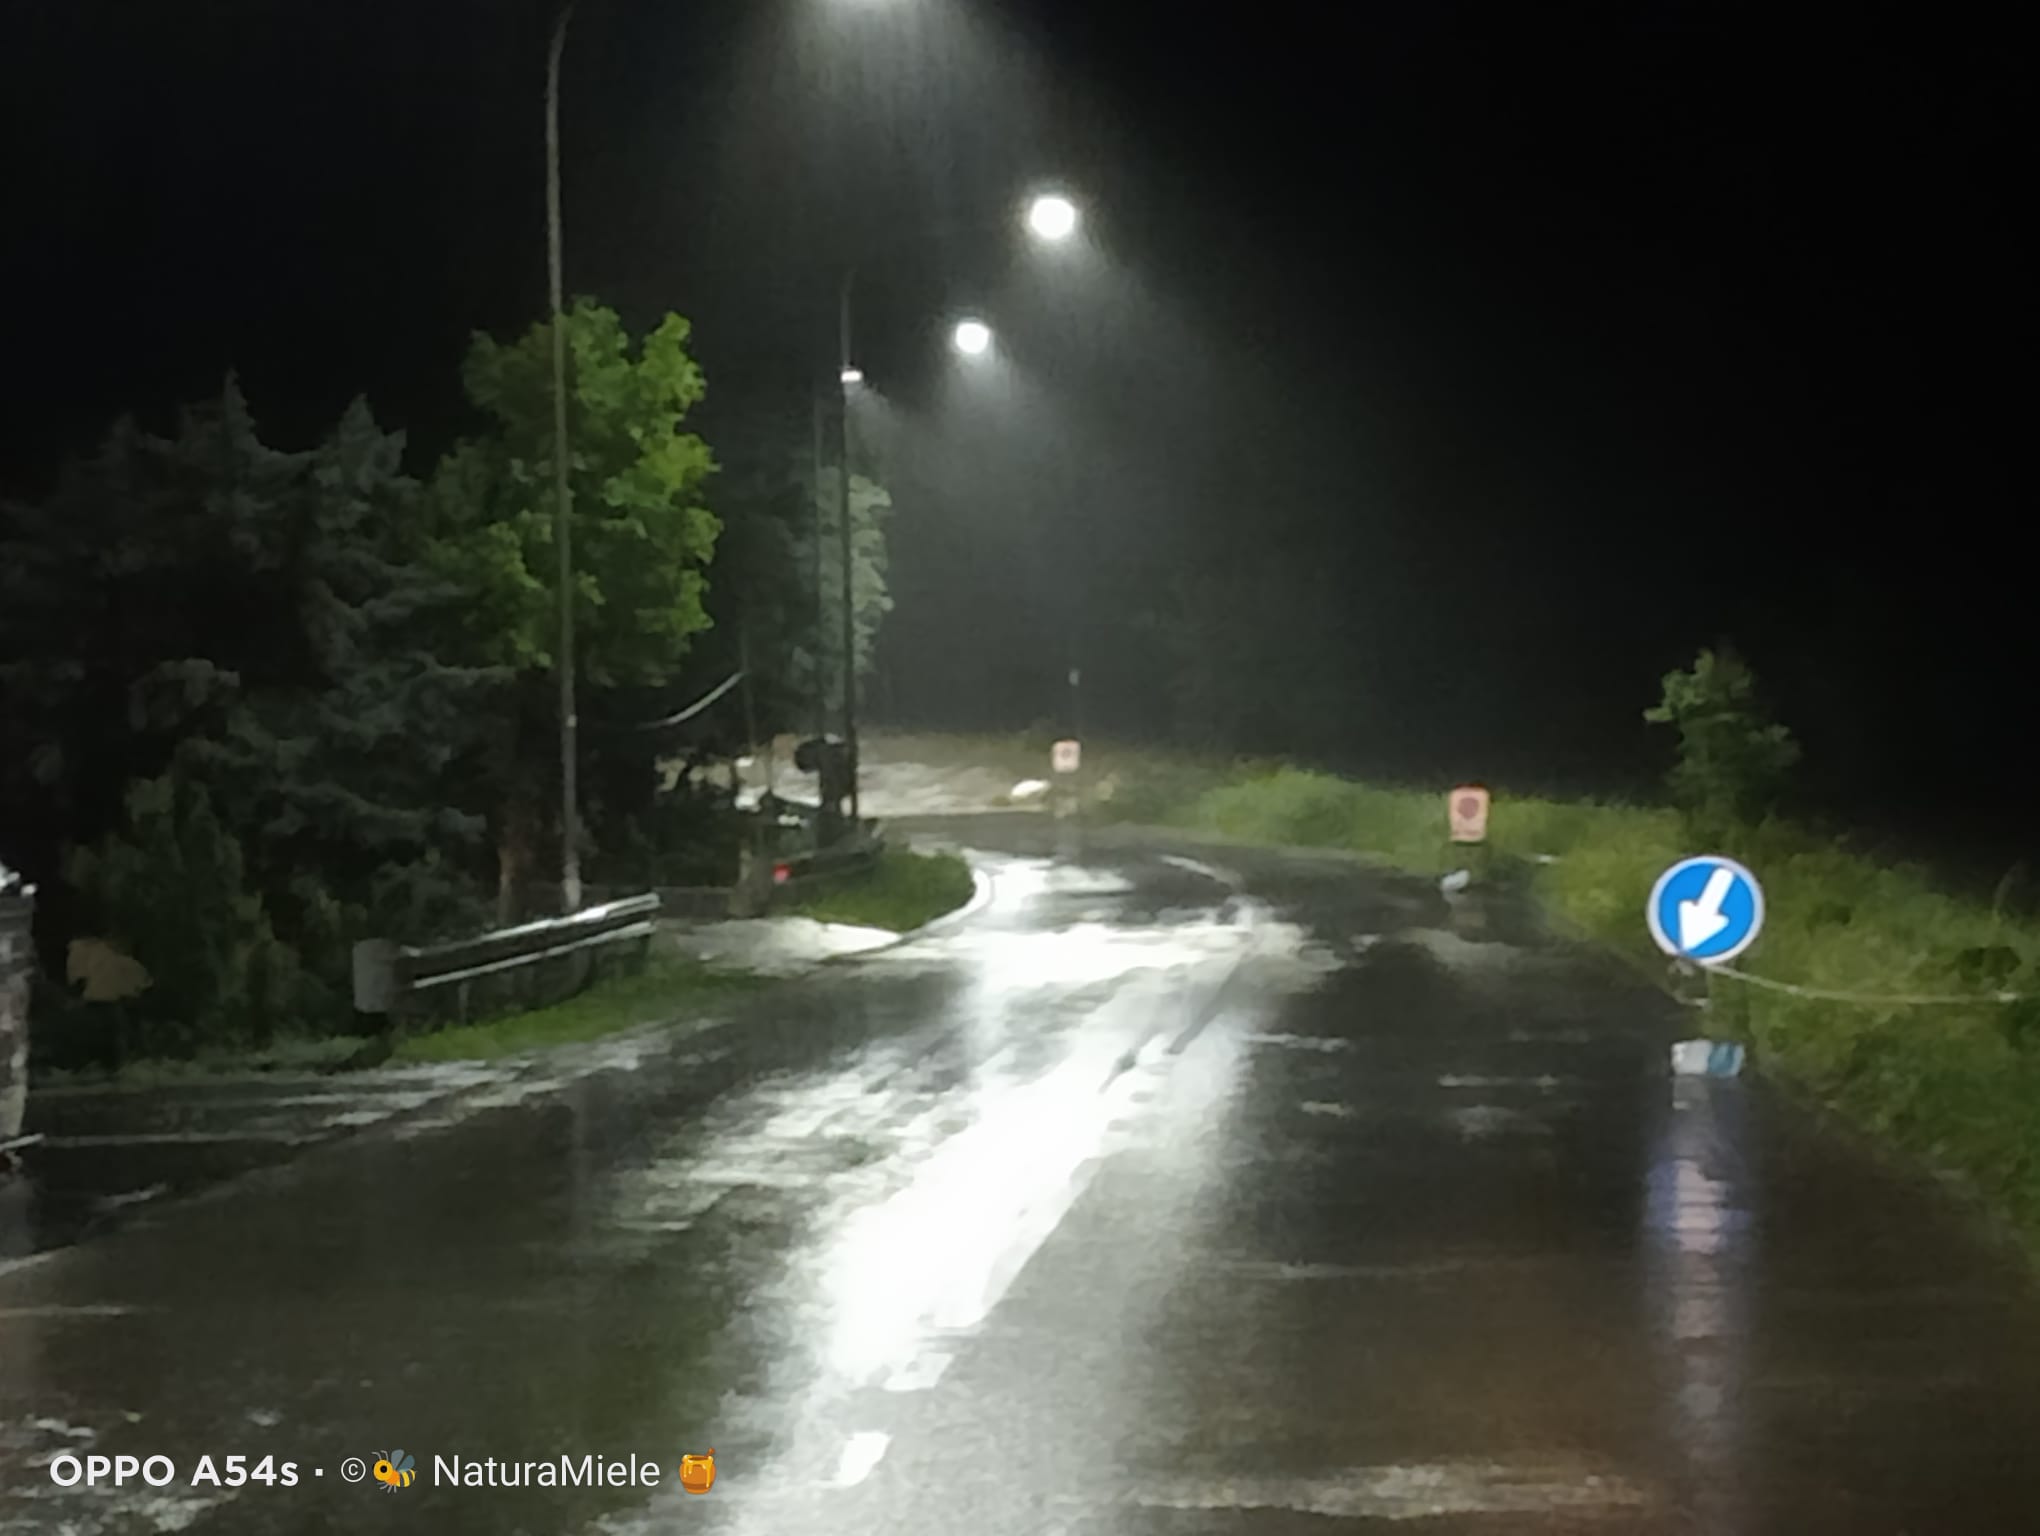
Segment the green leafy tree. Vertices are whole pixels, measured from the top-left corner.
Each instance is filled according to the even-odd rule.
[[[692,737],[722,751],[737,746],[746,731],[745,708],[760,738],[813,729],[815,717],[811,655],[817,617],[813,530],[815,509],[800,468],[782,455],[769,457],[740,445],[718,478],[715,501],[723,525],[716,556],[714,584],[708,602],[714,625],[697,655],[691,678],[704,690],[742,667],[749,681],[748,697],[731,697],[691,732]]]
[[[642,339],[632,339],[615,312],[583,298],[566,314],[576,667],[591,718],[603,715],[605,690],[630,699],[670,685],[709,618],[703,599],[720,524],[701,499],[714,464],[708,447],[682,425],[703,394],[703,377],[687,351],[688,322],[671,314]],[[470,661],[507,668],[491,760],[499,766],[490,787],[498,852],[499,916],[511,916],[535,867],[555,770],[556,697],[548,676],[557,639],[551,330],[546,321],[507,345],[478,334],[463,369],[466,391],[488,428],[457,446],[438,466],[431,489],[436,526],[446,535],[445,556],[472,574],[477,597]],[[655,771],[649,737],[627,731],[592,731],[585,737],[590,782],[650,784]]]
[[[872,675],[880,630],[894,605],[889,588],[888,530],[894,505],[886,487],[854,470],[850,477],[851,593],[855,673],[860,682]],[[817,478],[810,472],[805,478],[819,513],[800,531],[798,569],[811,581],[815,567],[815,537],[820,536],[820,657],[828,695],[840,704],[842,668],[842,548],[837,470],[826,467]],[[802,685],[812,693],[816,661],[815,638],[811,632],[796,649],[794,664]]]
[[[1643,713],[1646,722],[1670,726],[1678,733],[1678,758],[1667,779],[1673,796],[1697,834],[1716,839],[1772,810],[1788,770],[1799,760],[1799,749],[1786,727],[1770,720],[1760,705],[1752,672],[1731,648],[1719,651],[1701,649],[1691,670],[1668,673],[1663,679],[1663,701]]]
[[[581,298],[568,313],[568,412],[577,666],[593,685],[664,684],[687,654],[692,637],[707,625],[706,576],[720,524],[701,499],[715,463],[706,444],[681,425],[705,391],[702,374],[687,352],[688,322],[670,314],[642,340],[632,340],[615,311]],[[486,431],[457,445],[435,475],[436,509],[453,535],[457,558],[476,557],[494,578],[485,584],[492,615],[476,635],[493,661],[517,667],[547,667],[557,638],[551,331],[546,321],[508,345],[477,334],[462,373],[468,398],[489,424]]]
[[[736,448],[734,468],[718,485],[717,505],[727,525],[717,561],[717,593],[711,601],[719,632],[713,648],[720,676],[747,658],[759,733],[839,727],[842,671],[842,562],[836,471],[829,466],[817,477],[808,448],[761,442],[756,435]],[[879,636],[893,605],[888,583],[891,498],[885,487],[869,475],[853,473],[850,480],[853,626],[858,677],[867,679],[875,668]],[[826,699],[825,720],[816,720],[819,699]]]

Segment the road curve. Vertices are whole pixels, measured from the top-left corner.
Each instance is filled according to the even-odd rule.
[[[1754,1083],[1668,1079],[1665,1050],[1687,1019],[1655,991],[1538,933],[1532,916],[1351,863],[1092,833],[1034,815],[922,826],[975,846],[993,894],[972,920],[773,992],[714,1025],[614,1050],[609,1064],[448,1116],[383,1125],[0,1276],[0,1532],[352,1532],[371,1516],[432,1532],[723,1532],[757,1536],[1300,1536],[1330,1531],[1756,1533],[1807,1536],[2026,1530],[2040,1504],[2040,1314],[2025,1279],[1927,1185],[1891,1172]],[[448,1486],[446,1462],[541,1466],[590,1454],[663,1467],[658,1487]],[[172,1457],[180,1478],[163,1489],[56,1487],[48,1463],[63,1452]],[[297,1487],[189,1485],[203,1453],[295,1461]],[[418,1457],[419,1481],[391,1494],[341,1481],[344,1459],[399,1446]],[[702,1498],[674,1485],[679,1455],[715,1449],[719,1477]]]

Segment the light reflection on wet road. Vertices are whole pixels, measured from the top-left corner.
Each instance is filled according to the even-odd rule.
[[[725,1024],[630,1048],[611,1070],[555,1071],[504,1085],[497,1104],[369,1130],[0,1277],[0,1532],[352,1532],[364,1517],[434,1532],[900,1533],[904,1536],[1278,1536],[1324,1530],[1869,1533],[2023,1530],[2040,1502],[2037,1312],[2013,1267],[1978,1248],[1932,1192],[1897,1179],[1747,1084],[1666,1079],[1663,1050],[1682,1017],[1652,992],[1534,937],[1523,917],[1342,862],[1075,834],[1038,817],[969,822],[996,893],[969,924],[780,988]],[[52,1489],[39,1464],[58,1451],[275,1454],[301,1463],[300,1488],[96,1493]],[[433,1488],[434,1455],[531,1459],[588,1453],[653,1456],[668,1472],[657,1491]],[[336,1483],[340,1459],[396,1444],[417,1453],[425,1479],[388,1500]],[[671,1483],[679,1453],[716,1448],[715,1492],[691,1499]]]

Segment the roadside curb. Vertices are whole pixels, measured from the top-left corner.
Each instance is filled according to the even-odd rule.
[[[990,903],[995,893],[995,883],[989,872],[980,864],[968,860],[975,891],[969,901],[913,929],[870,947],[827,957],[817,963],[817,969],[834,965],[852,964],[872,956],[891,952],[909,943],[939,934],[962,924],[984,910]]]

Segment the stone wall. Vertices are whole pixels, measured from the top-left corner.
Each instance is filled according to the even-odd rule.
[[[33,909],[32,893],[24,894],[20,886],[0,886],[0,1145],[20,1135],[27,1090],[28,1020],[30,984],[35,959],[31,928]]]

